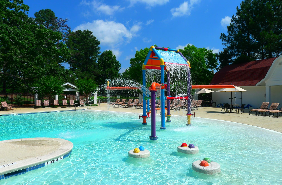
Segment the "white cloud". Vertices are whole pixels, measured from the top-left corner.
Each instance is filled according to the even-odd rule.
[[[190,0],[190,2],[188,5],[188,1],[183,2],[178,8],[173,8],[170,10],[172,14],[173,17],[180,17],[186,15],[190,15],[194,4],[196,4],[200,2],[200,0]]]
[[[136,47],[134,47],[135,51],[137,51],[139,49]]]
[[[178,7],[179,8],[172,8],[171,11],[173,17],[183,16],[186,15],[190,15],[190,11],[188,6],[188,2],[185,2]]]
[[[116,56],[117,59],[121,56],[122,52],[118,49],[111,49],[112,53]]]
[[[113,15],[114,13],[114,12],[123,10],[119,7],[121,6],[110,6],[103,4],[99,6],[98,5],[97,10],[107,15]]]
[[[144,39],[143,37],[143,42],[148,43],[150,43],[152,40],[145,37]]]
[[[94,0],[91,2],[89,2],[85,0],[82,0],[80,4],[89,6],[94,9],[92,10],[96,12],[97,11],[107,15],[112,15],[116,12],[118,11],[122,11],[124,8],[119,7],[121,6],[110,6],[99,2],[95,0]]]
[[[165,3],[169,2],[169,0],[128,0],[130,1],[130,5],[132,6],[137,3],[140,2],[140,3],[144,3],[150,7],[154,7],[152,6],[167,4]]]
[[[190,0],[190,6],[194,6],[193,5],[198,3],[202,0]]]
[[[175,48],[178,50],[179,49],[184,49],[184,47],[186,47],[188,45],[192,46],[191,45],[193,44],[188,44],[184,45],[179,45]]]
[[[87,5],[87,6],[91,4],[91,3],[85,0],[83,0],[79,3],[82,5]]]
[[[178,50],[179,49],[184,49],[185,46],[181,45],[179,45],[175,48]]]
[[[89,17],[91,15],[89,11],[85,11],[87,12],[83,12],[82,15],[85,17]]]
[[[126,72],[124,71],[128,68],[121,67],[120,71],[118,72],[121,73]]]
[[[134,56],[127,56],[126,55],[125,60],[129,61],[131,58],[134,58]]]
[[[146,25],[149,25],[155,21],[152,19],[150,21],[149,19],[146,23]]]
[[[230,25],[231,21],[231,17],[227,16],[226,15],[224,19],[223,17],[221,21],[221,26],[225,28]]]
[[[220,49],[213,48],[211,49],[209,47],[205,47],[207,48],[205,49],[212,50],[213,53],[215,54],[220,52]]]
[[[92,31],[94,36],[101,42],[101,45],[105,45],[112,46],[120,44],[125,40],[129,42],[136,34],[141,28],[140,24],[135,25],[134,24],[130,30],[129,30],[121,23],[119,23],[112,21],[94,20],[93,22],[89,22],[78,26],[74,29],[74,31],[79,30],[88,30]]]
[[[212,48],[213,53],[216,54],[214,53],[219,53],[220,51],[220,49],[218,49]]]
[[[137,33],[141,28],[140,24],[141,26],[141,23],[136,23],[138,24],[133,25],[131,29],[129,30],[133,33]]]

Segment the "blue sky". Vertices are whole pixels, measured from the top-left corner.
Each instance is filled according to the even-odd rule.
[[[67,25],[71,27],[72,31],[89,29],[100,42],[101,52],[108,50],[112,50],[121,64],[121,73],[130,66],[130,58],[134,57],[136,51],[155,44],[161,47],[169,47],[173,49],[177,49],[182,48],[188,44],[192,44],[199,48],[203,48],[212,49],[215,53],[223,50],[222,42],[219,37],[221,33],[226,33],[231,17],[236,13],[236,8],[243,0],[149,0],[24,0],[24,4],[27,4],[30,8],[28,15],[34,18],[34,13],[42,9],[52,9],[58,18],[68,19]]]

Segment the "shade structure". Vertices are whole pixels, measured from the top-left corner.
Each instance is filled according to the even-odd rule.
[[[214,92],[214,91],[207,89],[204,88],[202,89],[201,90],[197,92],[197,94],[208,93]]]
[[[215,92],[231,92],[231,99],[230,97],[231,101],[231,107],[232,105],[232,98],[233,100],[232,96],[232,92],[241,92],[241,107],[242,105],[242,92],[246,91],[246,90],[240,87],[236,86],[233,87],[235,88],[224,88],[217,91]]]
[[[241,92],[246,91],[246,90],[240,87],[236,86],[233,88],[224,88],[217,91],[215,92]]]

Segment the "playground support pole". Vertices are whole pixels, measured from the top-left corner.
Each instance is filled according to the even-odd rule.
[[[151,133],[150,140],[156,140],[159,138],[156,135],[156,118],[155,103],[155,92],[156,92],[155,90],[151,90]]]
[[[164,90],[165,89],[161,88],[161,125],[160,129],[166,129],[165,126],[165,97]],[[162,64],[161,67],[161,86],[164,86],[164,64]]]
[[[185,125],[190,126],[191,124],[191,114],[192,116],[191,111],[191,97],[190,95],[192,87],[191,81],[190,68],[188,67],[187,75],[188,79],[187,77],[188,81],[187,79],[187,97],[188,95],[187,104],[187,124]]]
[[[171,100],[167,99],[167,118],[166,122],[171,122],[170,117],[171,119],[170,108],[170,101]],[[167,96],[170,96],[170,74],[168,70],[167,71]]]
[[[142,117],[143,119],[143,123],[141,124],[146,125],[147,125],[146,118],[147,118],[146,109],[146,102],[145,97],[146,95],[144,91],[146,90],[143,90],[143,113]],[[145,76],[146,70],[143,69],[142,71],[143,81],[143,85],[145,89],[146,86],[146,77]]]

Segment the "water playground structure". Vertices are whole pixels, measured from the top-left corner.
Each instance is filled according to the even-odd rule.
[[[198,172],[211,175],[216,174],[221,172],[220,165],[217,163],[212,161],[208,158],[204,158],[203,160],[198,160],[192,163],[192,169]]]
[[[199,152],[199,148],[196,146],[193,145],[195,144],[191,144],[187,145],[187,143],[182,143],[182,145],[177,147],[177,151],[181,153],[188,154],[197,154]]]
[[[161,125],[160,129],[165,129],[165,122],[171,122],[170,100],[178,99],[187,101],[187,126],[191,125],[191,89],[212,88],[234,88],[234,85],[192,85],[191,80],[191,76],[190,71],[191,67],[189,62],[182,54],[179,50],[174,49],[157,47],[151,46],[146,58],[142,67],[142,78],[143,76],[142,86],[109,87],[109,81],[107,84],[107,90],[142,90],[143,94],[143,112],[142,116],[140,116],[143,120],[142,124],[147,126],[147,119],[151,113],[151,133],[150,140],[157,140],[158,138],[156,135],[156,108],[155,104],[157,96],[156,97],[156,92],[160,90],[160,94],[159,98],[161,103],[160,109],[161,113]],[[187,85],[186,92],[186,96],[179,96],[171,97],[170,94],[171,84],[172,80],[176,81],[182,79]],[[155,77],[155,73],[150,73],[150,71],[160,71],[160,83],[153,81]],[[167,110],[165,107],[165,101],[167,101]],[[165,72],[166,74],[166,84],[165,81]],[[148,89],[147,87],[149,83],[150,87]],[[167,91],[167,95],[165,95],[165,90]],[[151,108],[150,105],[150,99],[151,101]],[[175,78],[170,78],[173,76]],[[165,114],[165,109],[167,111]],[[164,118],[167,117],[167,120]]]
[[[150,157],[150,151],[146,149],[142,146],[138,147],[140,148],[136,148],[134,149],[129,151],[128,154],[129,157],[138,158],[146,158]]]

